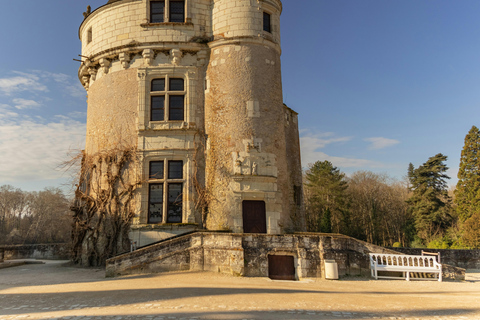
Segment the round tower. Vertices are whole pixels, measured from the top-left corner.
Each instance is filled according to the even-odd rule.
[[[209,50],[207,43],[211,33],[211,17],[210,0],[112,0],[92,12],[84,12],[85,18],[79,29],[79,36],[82,42],[82,63],[79,69],[79,78],[88,93],[87,129],[85,153],[88,157],[103,152],[127,149],[135,149],[140,167],[128,167],[128,171],[135,170],[140,178],[141,185],[136,195],[136,210],[130,238],[142,245],[170,236],[192,230],[201,226],[201,211],[196,208],[196,195],[204,181],[204,154],[202,140],[204,129],[204,91],[205,73]]]
[[[211,230],[228,229],[238,232],[257,232],[280,233],[293,227],[291,218],[301,214],[301,172],[296,113],[283,104],[280,63],[280,17],[282,5],[280,0],[112,0],[92,12],[87,11],[78,33],[82,43],[82,63],[79,69],[79,78],[88,94],[87,131],[85,152],[87,156],[114,150],[135,149],[140,167],[127,169],[139,173],[141,185],[136,196],[136,210],[130,238],[141,245],[203,226]]]
[[[280,0],[247,1],[243,0],[214,0],[212,16],[213,41],[209,42],[210,59],[207,71],[207,88],[205,94],[205,122],[208,139],[206,173],[207,189],[211,194],[207,227],[214,229],[223,227],[239,232],[280,233],[295,228],[295,222],[301,221],[301,175],[296,114],[283,104],[280,57],[280,15],[283,7]]]

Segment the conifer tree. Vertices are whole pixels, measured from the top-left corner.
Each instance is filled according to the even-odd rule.
[[[342,215],[343,211],[345,197],[344,193],[347,187],[347,183],[345,180],[345,174],[341,173],[339,169],[333,166],[331,162],[327,161],[316,161],[306,173],[306,183],[305,187],[307,195],[307,230],[311,232],[332,232],[332,229],[339,233],[339,225],[343,219]]]
[[[415,169],[412,165],[409,166],[408,175],[412,195],[408,200],[409,208],[415,220],[415,227],[417,232],[417,236],[426,243],[432,239],[442,234],[451,225],[450,204],[451,200],[448,194],[446,180],[450,179],[445,173],[449,168],[444,164],[448,157],[440,153],[429,158],[427,162]]]
[[[461,153],[460,163],[458,175],[458,181],[455,192],[455,202],[457,206],[457,212],[461,221],[464,222],[477,212],[480,212],[480,131],[476,126],[472,126],[465,138],[464,146]]]

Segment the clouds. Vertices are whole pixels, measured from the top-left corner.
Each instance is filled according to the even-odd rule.
[[[0,92],[7,95],[10,95],[16,92],[27,91],[37,91],[44,92],[48,91],[47,87],[40,82],[39,81],[39,77],[33,74],[30,74],[18,72],[13,72],[19,75],[7,78],[0,78]]]
[[[363,154],[363,152],[358,150],[359,145],[357,140],[350,136],[339,136],[332,132],[324,133],[317,133],[310,130],[302,130],[300,135],[302,166],[306,167],[313,162],[329,160],[335,166],[343,168],[350,168],[358,170],[385,168],[387,165],[378,160],[365,159],[355,156],[333,156],[326,153],[324,149],[332,149],[336,147],[341,147],[344,153]],[[362,139],[370,144],[366,149],[371,150],[379,150],[401,143],[397,140],[379,137]],[[373,156],[369,153],[369,157]]]
[[[75,84],[77,80],[65,74],[45,72],[36,70],[27,72],[11,71],[12,76],[0,78],[0,184],[22,182],[20,181],[51,180],[61,178],[64,173],[58,169],[59,165],[68,159],[68,152],[73,149],[77,150],[82,149],[84,145],[86,128],[85,121],[85,112],[86,106],[84,100],[85,92],[79,83],[80,90]]]
[[[28,117],[19,121],[17,117],[5,117],[0,119],[0,161],[2,164],[0,167],[0,184],[21,180],[54,179],[62,176],[62,172],[55,169],[67,159],[67,151],[74,149],[79,149],[83,147],[85,136],[85,123],[66,117],[53,121],[42,121],[37,118],[32,119]]]
[[[397,140],[380,137],[374,137],[370,138],[367,138],[363,140],[371,143],[369,149],[374,150],[376,150],[386,148],[397,144],[401,142]]]
[[[20,110],[34,108],[38,107],[41,105],[37,101],[24,99],[20,98],[16,98],[12,100],[15,108]]]

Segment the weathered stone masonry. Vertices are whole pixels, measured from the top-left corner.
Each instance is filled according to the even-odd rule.
[[[370,275],[368,253],[372,252],[383,253],[397,253],[391,250],[338,234],[292,234],[280,235],[240,234],[204,232],[198,232],[168,240],[107,260],[106,275],[110,276],[180,270],[205,271],[219,272],[238,276],[269,277],[269,256],[275,255],[290,256],[294,258],[294,273],[296,279],[309,278],[325,278],[325,260],[335,260],[338,264],[339,275]],[[443,264],[444,279],[464,279],[466,270]]]
[[[134,169],[143,183],[136,195],[136,212],[130,236],[139,246],[200,227],[213,230],[226,229],[236,232],[254,232],[246,230],[245,219],[253,219],[253,230],[257,230],[257,215],[263,215],[266,234],[277,234],[303,228],[302,186],[297,114],[283,104],[280,57],[280,17],[282,5],[280,0],[169,0],[165,1],[143,0],[111,0],[106,4],[87,15],[79,30],[84,60],[79,69],[79,78],[88,93],[86,155],[120,148],[137,148],[140,167]],[[170,165],[181,163],[181,173],[170,179]],[[152,177],[152,164],[164,167],[163,176]],[[184,86],[176,89],[170,81],[182,81]],[[152,86],[158,80],[164,81],[163,87]],[[159,15],[152,15],[160,6],[163,13]],[[158,104],[163,98],[163,107]]]

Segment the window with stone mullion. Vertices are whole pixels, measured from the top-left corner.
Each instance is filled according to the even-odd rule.
[[[163,121],[167,119],[170,121],[183,121],[185,117],[185,86],[183,78],[160,78],[151,80],[151,96],[150,121]]]
[[[183,0],[170,0],[169,5],[169,21],[172,22],[185,22],[185,1]]]
[[[149,174],[148,215],[148,223],[181,223],[183,215],[183,161],[181,160],[150,161],[149,166]]]
[[[162,23],[164,22],[165,2],[166,1],[150,1],[150,23]]]

